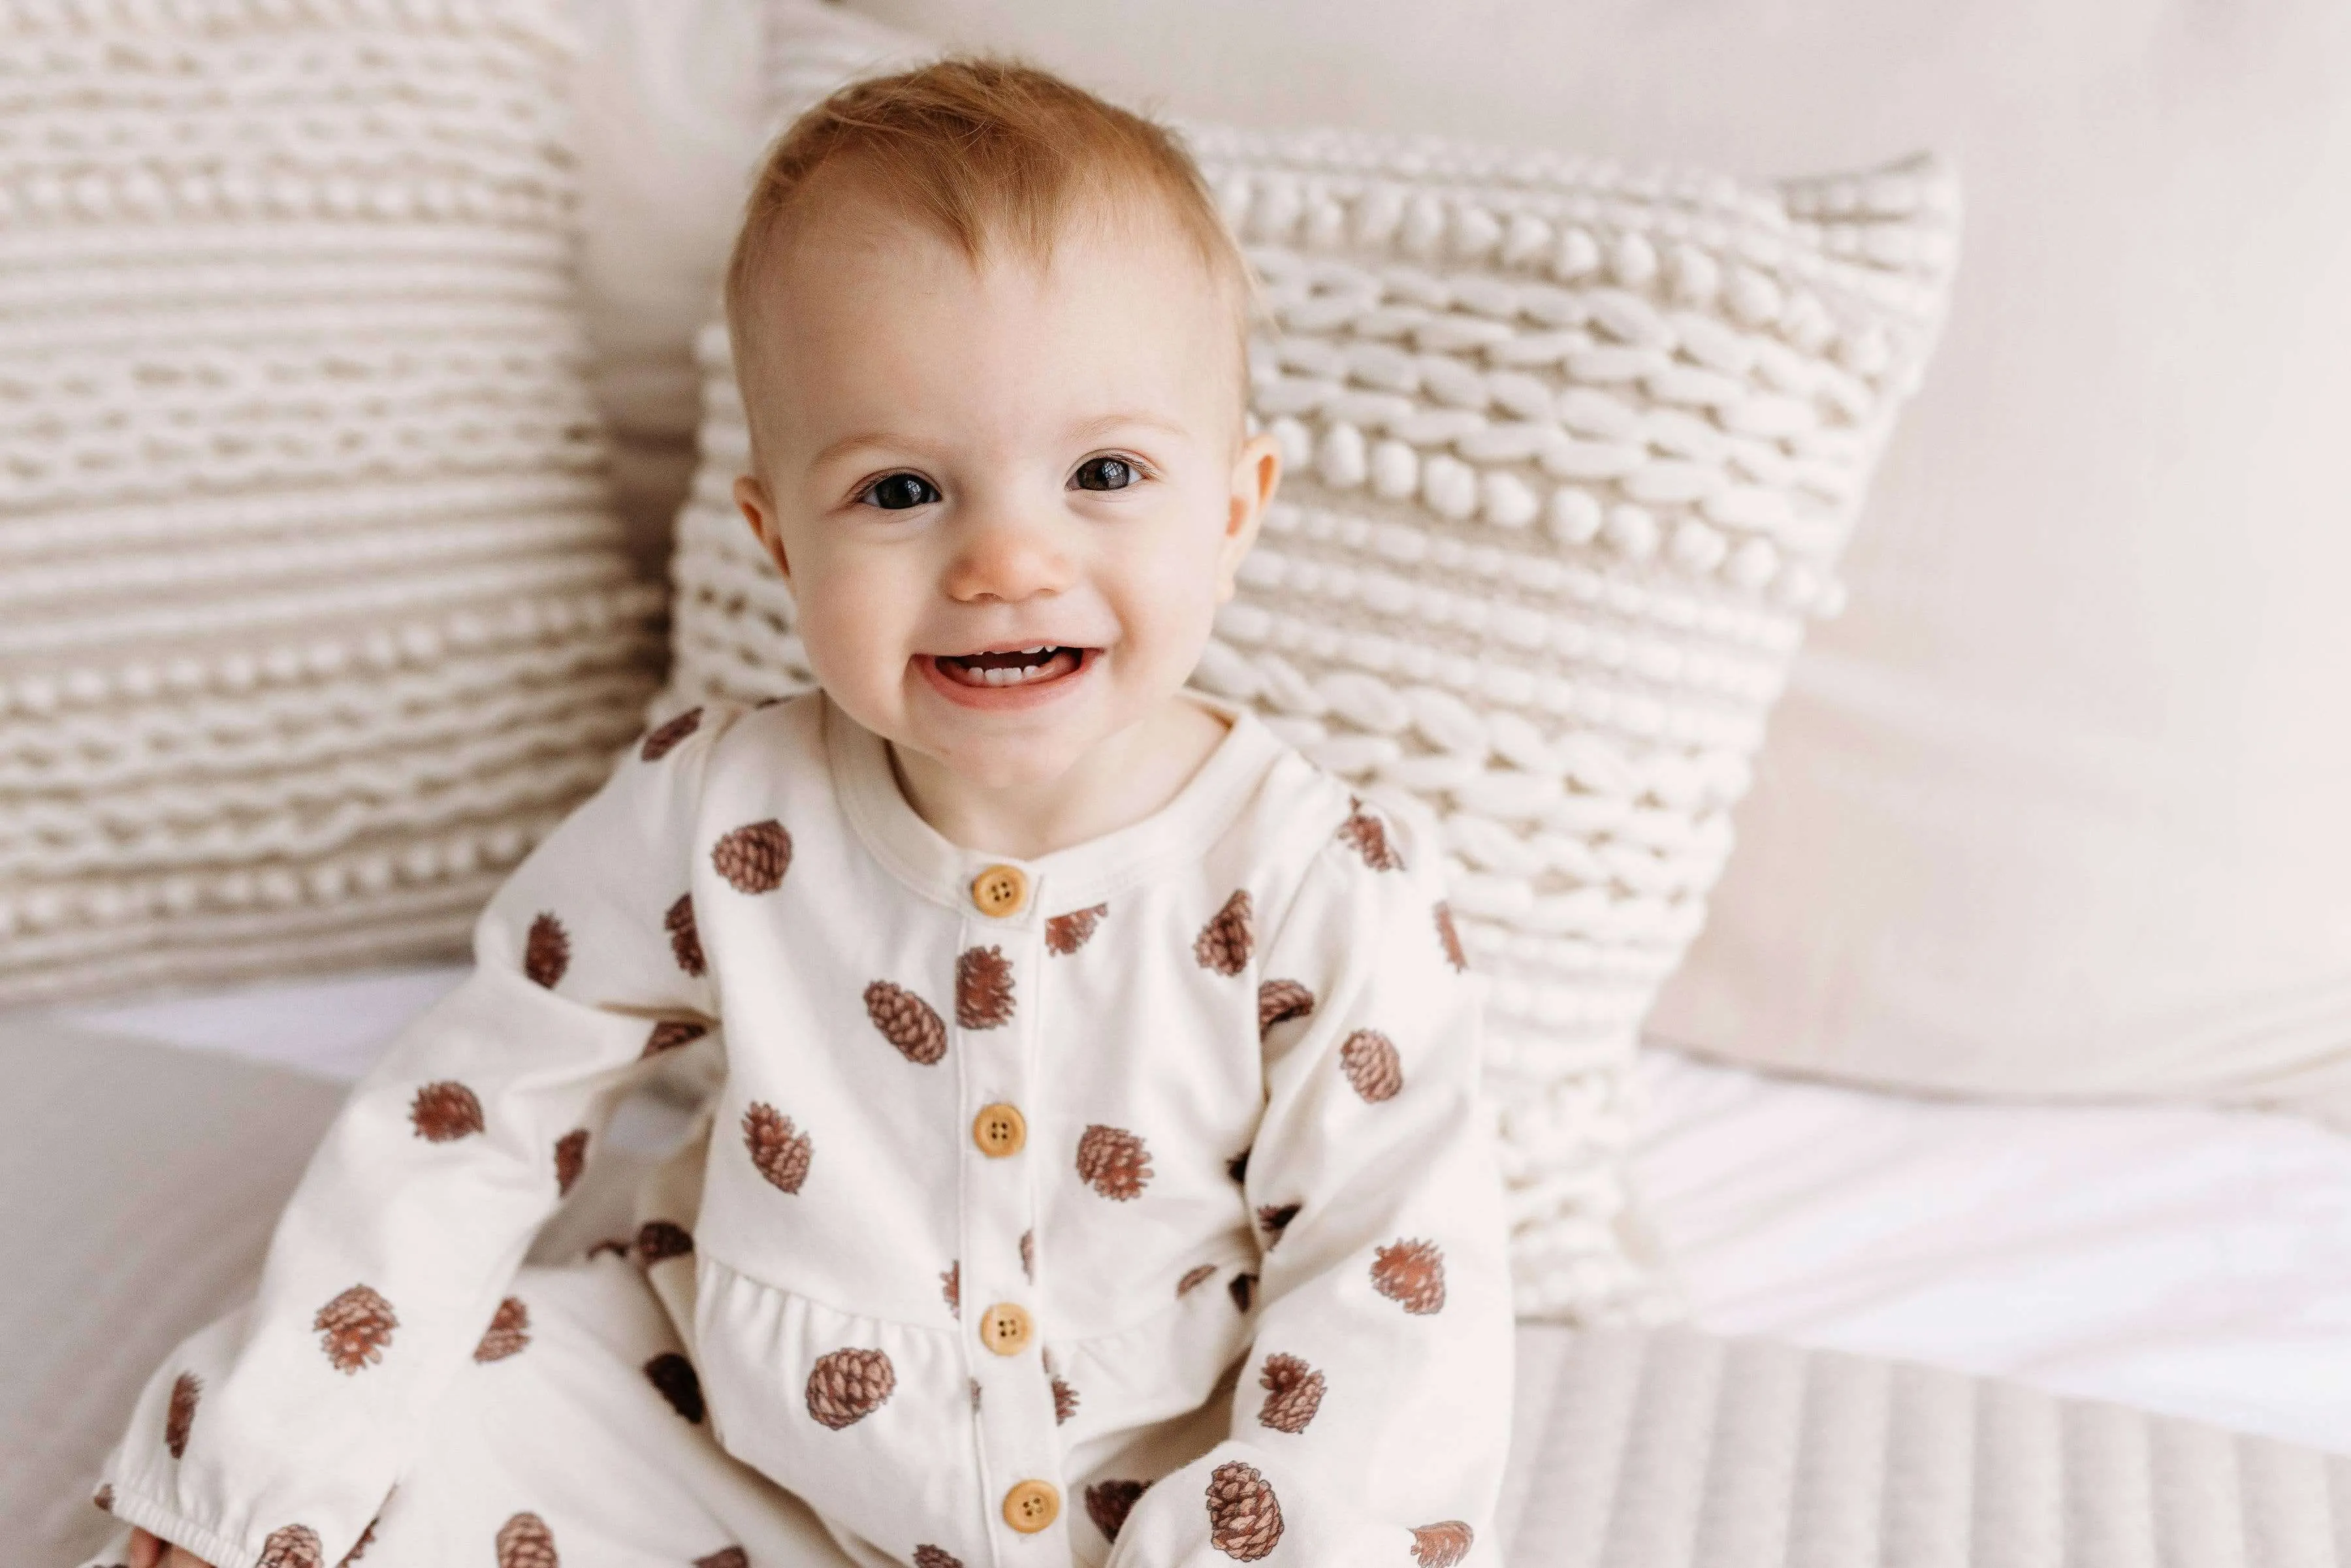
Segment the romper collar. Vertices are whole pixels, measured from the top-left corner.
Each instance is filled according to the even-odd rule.
[[[1024,927],[1049,915],[1089,907],[1176,862],[1196,859],[1236,819],[1284,746],[1255,714],[1238,704],[1187,689],[1184,695],[1228,719],[1228,734],[1171,800],[1152,815],[1123,828],[1030,861],[966,849],[946,840],[911,807],[898,787],[883,739],[849,719],[828,697],[821,696],[821,734],[835,793],[848,821],[869,852],[918,894],[974,915],[972,883],[983,870],[996,865],[1016,866],[1026,877],[1029,894],[1019,909],[997,923]]]

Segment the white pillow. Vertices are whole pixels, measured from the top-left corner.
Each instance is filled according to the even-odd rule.
[[[1728,819],[1807,616],[1835,606],[1834,566],[1880,444],[1931,347],[1954,251],[1954,183],[1924,160],[1851,179],[1767,184],[1687,170],[1634,171],[1550,154],[1329,132],[1257,134],[1195,125],[1186,132],[1266,282],[1278,322],[1254,352],[1255,411],[1282,439],[1290,476],[1195,679],[1253,704],[1313,758],[1366,789],[1416,794],[1447,823],[1460,930],[1475,966],[1492,977],[1489,1074],[1516,1204],[1520,1310],[1599,1318],[1656,1310],[1651,1281],[1619,1229],[1629,1066],[1638,1021],[1695,931],[1730,841]],[[789,596],[731,505],[748,446],[722,328],[705,331],[704,463],[678,530],[673,683],[663,706],[804,687]],[[778,115],[792,113],[845,77],[844,57],[895,59],[872,27],[817,5],[777,5]]]
[[[601,780],[652,687],[659,585],[633,579],[607,500],[571,271],[574,188],[566,114],[572,44],[552,4],[404,6],[203,0],[163,6],[0,3],[0,1004],[461,952],[478,906],[541,832]]]

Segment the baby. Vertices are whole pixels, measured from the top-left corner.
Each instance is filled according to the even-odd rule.
[[[729,271],[727,308],[754,444],[739,508],[789,586],[819,692],[778,704],[706,703],[653,727],[507,880],[478,919],[471,977],[407,1029],[350,1097],[279,1223],[256,1300],[185,1343],[152,1377],[98,1495],[133,1532],[99,1561],[272,1568],[506,1568],[1297,1564],[1322,1568],[1499,1562],[1489,1526],[1508,1438],[1512,1346],[1501,1195],[1479,1098],[1477,1007],[1425,818],[1362,802],[1242,708],[1182,690],[1278,481],[1277,447],[1244,423],[1247,269],[1192,165],[1164,131],[1033,69],[958,60],[846,89],[792,127],[761,172]],[[584,1171],[616,1102],[684,1045],[724,1058],[724,1081],[687,1145],[641,1184],[634,1237],[563,1266],[519,1266],[534,1235]]]

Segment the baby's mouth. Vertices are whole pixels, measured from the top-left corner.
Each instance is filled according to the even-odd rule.
[[[1074,673],[1083,662],[1084,649],[1057,645],[1039,645],[1026,649],[961,655],[933,655],[933,661],[942,674],[956,684],[971,686],[1001,687],[1040,685]]]

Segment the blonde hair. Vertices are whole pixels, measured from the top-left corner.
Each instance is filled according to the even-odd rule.
[[[800,116],[771,148],[755,181],[725,277],[725,306],[739,372],[747,361],[746,336],[758,279],[789,235],[794,212],[816,174],[837,164],[853,172],[859,188],[937,232],[977,265],[999,245],[1041,265],[1075,209],[1114,207],[1114,199],[1139,191],[1155,201],[1234,302],[1237,342],[1244,352],[1249,318],[1256,298],[1255,282],[1196,164],[1169,131],[1144,117],[1115,107],[1048,72],[1012,60],[953,57],[903,73],[850,83]]]

